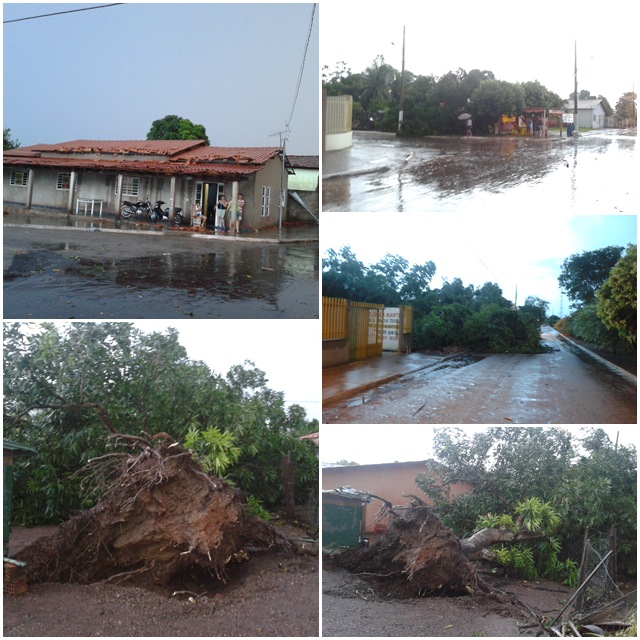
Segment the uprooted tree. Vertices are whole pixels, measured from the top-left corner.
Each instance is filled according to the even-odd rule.
[[[28,578],[33,581],[68,581],[86,583],[101,580],[137,578],[163,585],[188,570],[199,570],[218,580],[225,580],[227,565],[239,559],[247,559],[245,548],[277,550],[291,552],[295,548],[273,526],[249,513],[240,491],[228,485],[224,480],[207,475],[191,453],[166,434],[158,434],[150,439],[113,433],[109,439],[127,450],[113,451],[89,462],[83,471],[96,475],[108,486],[95,506],[78,514],[62,524],[54,535],[31,545],[18,554],[18,558],[27,562]]]
[[[544,537],[558,524],[557,517],[548,506],[534,498],[523,502],[518,506],[519,517],[515,520],[508,517],[486,517],[479,520],[480,526],[474,534],[462,539],[442,523],[432,508],[417,496],[411,494],[409,506],[394,506],[383,500],[384,506],[378,517],[389,516],[389,525],[383,536],[370,547],[348,551],[337,558],[339,566],[373,579],[382,579],[394,585],[398,592],[410,595],[493,593],[493,589],[478,575],[474,561],[481,560],[507,563],[509,555],[500,554],[513,545]]]

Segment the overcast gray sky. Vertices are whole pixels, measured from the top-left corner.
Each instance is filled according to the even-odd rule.
[[[384,3],[377,0],[365,3],[326,0],[322,5],[322,64],[334,69],[336,62],[345,61],[354,73],[364,71],[380,53],[396,69],[401,69],[403,27],[406,27],[405,68],[417,75],[434,75],[438,77],[462,67],[466,72],[476,69],[492,71],[497,79],[512,82],[538,81],[563,98],[568,98],[574,87],[574,45],[577,41],[578,90],[587,89],[594,95],[604,95],[614,109],[619,96],[638,88],[638,64],[636,5],[635,0],[620,0],[610,12],[605,6],[569,3],[481,3],[474,0],[458,0],[454,2],[415,2],[406,0]]]
[[[180,333],[179,341],[186,349],[191,359],[205,362],[211,370],[223,376],[235,365],[241,365],[247,360],[254,362],[257,367],[266,373],[269,387],[275,391],[283,392],[286,404],[298,404],[305,408],[308,419],[321,419],[321,334],[319,322],[310,320],[229,320],[219,319],[214,321],[174,320],[169,322],[156,320],[136,321],[135,326],[145,332],[164,331],[171,325]]]
[[[312,155],[319,154],[319,58],[318,49],[319,17],[317,9],[312,23],[312,3],[251,4],[243,3],[135,3],[4,24],[3,79],[4,101],[3,124],[23,146],[81,139],[145,139],[153,121],[171,113],[205,126],[212,146],[280,146],[280,133],[291,116],[288,149],[289,154]],[[3,21],[95,5],[87,4],[57,4],[3,3]],[[295,109],[293,103],[308,40],[308,47]]]
[[[425,460],[433,455],[432,441],[435,427],[422,425],[385,425],[322,425],[320,453],[322,463],[333,463],[344,460],[361,464],[371,464]],[[619,437],[619,442],[627,446],[632,444],[637,447],[638,439],[638,430],[630,426],[602,426],[614,443]],[[468,433],[480,431],[489,428],[464,425],[463,430]],[[581,426],[565,427],[578,437],[582,435]]]
[[[561,295],[557,280],[563,261],[572,255],[613,245],[625,246],[629,243],[637,243],[637,219],[635,215],[587,216],[564,215],[558,212],[542,212],[536,216],[520,215],[515,211],[507,215],[428,214],[397,218],[397,214],[361,214],[324,216],[322,227],[321,241],[323,252],[330,248],[337,250],[348,244],[361,262],[367,265],[376,263],[387,253],[400,255],[415,265],[432,260],[438,268],[431,288],[441,288],[443,278],[450,281],[459,276],[465,285],[481,286],[486,282],[495,282],[502,288],[504,297],[514,302],[517,288],[519,305],[524,304],[527,296],[536,296],[550,303],[550,314],[569,315],[569,301]]]

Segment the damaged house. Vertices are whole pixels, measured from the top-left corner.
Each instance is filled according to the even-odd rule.
[[[195,202],[199,201],[209,223],[214,224],[216,202],[221,194],[230,201],[242,192],[245,202],[243,224],[256,230],[280,223],[279,193],[283,190],[287,204],[288,178],[294,171],[280,147],[210,147],[203,140],[112,141],[78,140],[54,144],[41,144],[4,151],[4,207],[25,210],[41,208],[74,212],[109,213],[119,216],[123,200],[162,200],[171,208],[182,207],[188,225]],[[282,223],[288,219],[286,207],[282,212]]]

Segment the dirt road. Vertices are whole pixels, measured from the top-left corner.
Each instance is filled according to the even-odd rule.
[[[475,360],[451,361],[442,368],[434,367],[409,375],[323,412],[324,423],[479,424],[604,424],[637,423],[637,390],[633,382],[599,364],[568,343],[563,342],[553,330],[547,328],[547,333],[542,333],[542,341],[548,352],[534,355],[507,354],[491,355]]]
[[[154,591],[121,583],[103,581],[87,585],[51,583],[30,585],[27,594],[13,597],[5,595],[3,602],[3,636],[112,637],[142,636],[146,637],[299,636],[317,637],[319,628],[318,555],[290,556],[267,551],[253,553],[250,560],[235,567],[226,584],[207,588],[198,583],[188,587],[197,597],[184,593],[172,596],[170,591]],[[30,542],[38,538],[38,529],[17,529],[12,530],[10,553],[22,547],[21,541]],[[305,532],[287,529],[287,535],[304,536]],[[42,528],[41,533],[49,534],[52,528]],[[184,591],[185,586],[175,587]]]
[[[117,232],[105,229],[39,228],[33,225],[5,226],[3,231],[4,303],[4,318],[39,319],[234,318],[318,318],[318,242],[282,244],[231,238],[196,237],[178,232],[165,233]]]

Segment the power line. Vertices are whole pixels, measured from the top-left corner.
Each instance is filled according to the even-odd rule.
[[[107,8],[121,5],[127,3],[113,3],[111,4],[101,5],[83,8],[79,9],[75,9],[58,12],[26,17],[3,21],[3,24],[11,23],[47,17],[72,13],[97,9]]]
[[[290,116],[286,124],[289,125],[292,119],[296,104],[302,79],[307,54],[313,26],[317,3],[312,4],[312,12],[304,52],[299,74]]]

